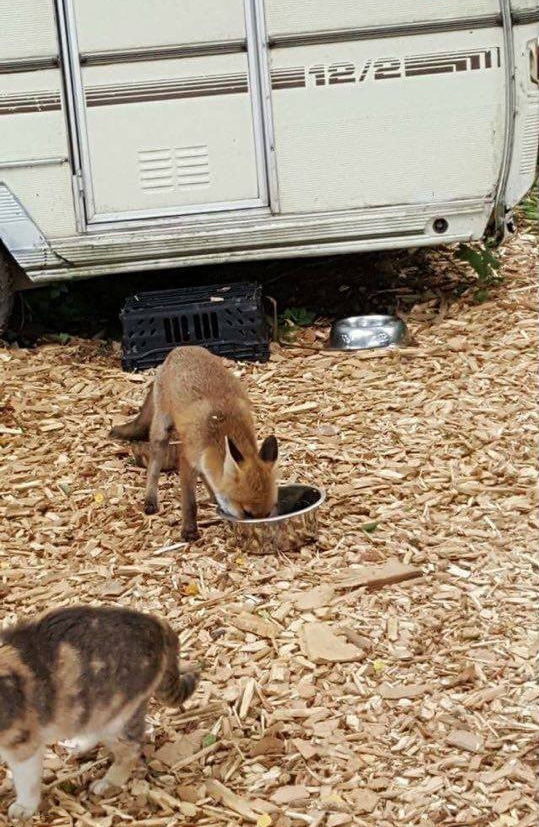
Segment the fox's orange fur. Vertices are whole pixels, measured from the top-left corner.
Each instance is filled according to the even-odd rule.
[[[124,425],[112,429],[111,436],[127,439],[150,439],[150,452],[144,510],[150,515],[158,510],[157,482],[166,455],[171,431],[175,430],[180,438],[179,465],[182,495],[182,534],[185,539],[197,538],[195,485],[200,474],[223,511],[238,517],[266,517],[275,510],[277,499],[275,472],[277,456],[277,441],[273,435],[265,439],[259,451],[257,446],[250,402],[241,384],[225,366],[222,360],[200,347],[188,346],[173,350],[158,370],[155,380],[136,419]]]

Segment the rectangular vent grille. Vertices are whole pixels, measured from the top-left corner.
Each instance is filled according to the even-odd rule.
[[[139,174],[140,185],[143,190],[152,191],[172,190],[174,186],[174,170],[172,149],[155,149],[153,150],[141,150],[138,152]]]
[[[209,186],[210,182],[210,174],[208,148],[206,145],[195,145],[197,146],[184,147],[176,149],[176,167],[178,187],[183,190],[189,190]]]
[[[139,181],[141,189],[147,192],[154,192],[171,191],[175,189],[183,191],[203,188],[210,186],[210,171],[208,145],[194,145],[174,148],[139,150],[138,156]]]
[[[26,219],[25,214],[16,200],[12,195],[7,188],[0,187],[0,222],[5,223],[17,222]]]
[[[528,175],[534,173],[537,164],[538,150],[539,122],[539,112],[531,113],[526,117],[522,146],[522,152],[519,170],[520,175]]]

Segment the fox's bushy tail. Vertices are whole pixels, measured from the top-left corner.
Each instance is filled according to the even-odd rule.
[[[137,440],[146,441],[149,437],[149,433],[153,415],[153,387],[152,385],[137,416],[132,420],[122,425],[113,427],[109,434],[110,437],[125,440]]]

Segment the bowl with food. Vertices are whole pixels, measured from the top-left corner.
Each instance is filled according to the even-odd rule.
[[[315,541],[318,536],[318,510],[325,500],[325,492],[317,487],[295,483],[279,485],[276,515],[258,519],[237,518],[219,510],[219,516],[228,523],[229,528],[238,548],[243,551],[256,554],[289,553],[298,551],[304,546]]]

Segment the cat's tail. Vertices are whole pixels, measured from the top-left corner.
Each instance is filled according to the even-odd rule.
[[[166,658],[167,658],[165,670],[160,683],[155,693],[155,697],[167,705],[173,707],[181,707],[186,700],[193,694],[199,682],[203,664],[179,666],[178,657],[178,639],[176,634],[169,626],[166,630],[167,644]]]
[[[184,667],[180,669],[176,665],[176,674],[174,675],[171,669],[166,671],[156,693],[156,697],[168,706],[177,708],[182,706],[185,701],[193,694],[199,682],[201,674],[201,669],[197,666]]]

